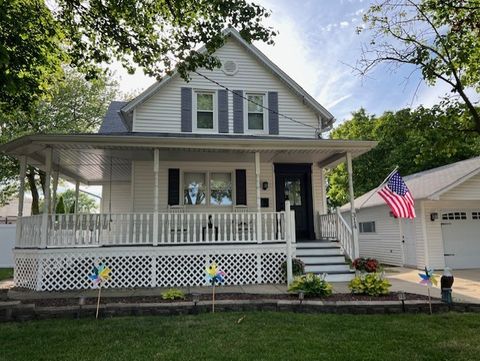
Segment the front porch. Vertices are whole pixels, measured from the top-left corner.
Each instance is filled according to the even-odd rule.
[[[4,152],[18,157],[21,165],[20,180],[23,190],[27,164],[46,171],[45,213],[28,217],[22,217],[23,191],[19,198],[19,219],[17,225],[17,240],[14,252],[16,286],[39,290],[62,290],[90,288],[88,274],[95,262],[104,262],[113,270],[112,279],[105,287],[151,287],[204,285],[204,268],[214,260],[227,272],[226,284],[236,285],[286,282],[281,263],[287,261],[287,279],[291,280],[291,260],[295,253],[295,243],[299,235],[318,240],[323,234],[319,215],[326,212],[326,201],[324,169],[346,160],[351,177],[351,159],[369,150],[375,143],[325,140],[233,137],[226,139],[214,137],[131,136],[74,135],[70,136],[28,136],[3,146]],[[76,184],[77,204],[80,184],[103,185],[101,209],[99,214],[62,214],[54,214],[59,177]],[[355,253],[354,240],[351,235],[348,247],[342,245],[344,254],[351,258]],[[203,196],[192,202],[192,189]],[[293,170],[288,173],[289,163]]]

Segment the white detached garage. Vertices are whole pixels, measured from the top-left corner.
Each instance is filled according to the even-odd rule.
[[[373,190],[355,199],[355,205],[362,208],[357,210],[357,219],[359,226],[359,248],[361,256],[374,257],[387,264],[411,266],[421,268],[427,265],[436,269],[447,267],[455,269],[480,268],[480,157],[470,159],[408,176],[403,178],[415,200],[415,208],[417,217],[413,220],[395,219],[381,197],[376,194],[372,196]],[[349,204],[340,209],[349,220]]]

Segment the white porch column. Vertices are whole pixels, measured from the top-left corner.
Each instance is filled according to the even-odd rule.
[[[321,168],[321,187],[322,207],[322,214],[327,214],[328,211],[326,189],[326,170],[325,168]]]
[[[26,175],[27,159],[25,155],[19,157],[20,164],[19,179],[20,184],[18,200],[18,210],[16,226],[16,244],[20,243],[22,224],[22,220],[24,204],[25,180]]]
[[[45,184],[44,205],[44,209],[42,221],[42,232],[41,247],[46,249],[48,234],[48,220],[51,201],[51,193],[50,189],[51,177],[52,164],[53,150],[50,146],[46,149],[45,170],[46,175]]]
[[[258,243],[262,243],[262,233],[261,210],[261,201],[260,168],[260,154],[259,152],[255,152],[255,163],[256,185],[256,196],[257,218],[256,226],[257,230],[257,241]]]
[[[80,183],[77,179],[75,183],[75,206],[74,213],[77,214],[79,209],[79,204],[78,206],[79,198]]]
[[[57,192],[59,176],[59,170],[57,169],[54,173],[53,177],[52,194],[52,200],[50,208],[50,213],[52,214],[56,213],[57,197]]]
[[[20,165],[19,180],[20,184],[18,202],[18,216],[19,218],[23,216],[24,201],[25,185],[26,170],[27,164],[27,156],[23,155],[19,157]]]
[[[159,148],[154,149],[154,164],[153,168],[154,174],[154,208],[153,231],[153,246],[158,246],[159,225],[159,221],[158,223],[159,217]]]
[[[351,210],[351,218],[352,232],[354,248],[354,258],[359,258],[358,232],[358,227],[356,218],[355,201],[354,197],[353,178],[352,158],[350,152],[347,152],[346,157],[348,177],[349,187],[349,194]]]
[[[291,284],[293,280],[293,276],[292,253],[292,227],[291,218],[292,220],[290,202],[291,201],[287,200],[285,202],[285,225],[286,225],[285,229],[286,251],[287,278],[287,287]]]

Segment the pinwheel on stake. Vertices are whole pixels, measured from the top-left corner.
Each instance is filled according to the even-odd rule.
[[[433,273],[432,269],[425,266],[425,274],[419,273],[419,275],[421,279],[420,284],[427,286],[429,304],[430,314],[432,314],[432,309],[430,291],[430,287],[435,286],[437,286],[438,283],[436,277]]]
[[[224,282],[225,273],[219,268],[215,262],[213,262],[210,266],[206,268],[206,281],[212,284],[212,313],[214,313],[215,295],[215,287],[216,283],[220,283],[219,284]]]
[[[89,278],[92,282],[94,287],[98,287],[99,290],[98,295],[96,313],[96,319],[98,319],[100,301],[102,284],[109,279],[110,279],[110,275],[111,269],[102,264],[97,265],[99,266],[93,266],[93,273],[89,275]]]

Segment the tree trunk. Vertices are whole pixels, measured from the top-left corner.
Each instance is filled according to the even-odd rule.
[[[31,213],[32,215],[36,215],[40,213],[39,208],[39,194],[37,188],[37,186],[35,180],[35,170],[34,168],[29,166],[26,175],[31,193],[32,197]]]

